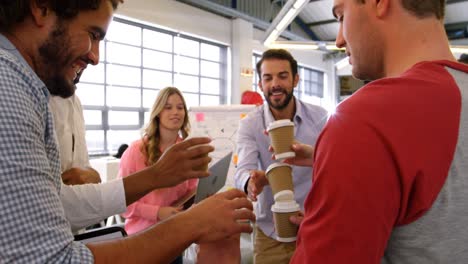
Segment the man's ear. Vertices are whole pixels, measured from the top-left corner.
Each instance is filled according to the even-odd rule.
[[[44,26],[51,13],[50,10],[46,4],[41,1],[34,0],[30,2],[30,8],[32,17],[34,22],[40,27]]]
[[[258,86],[263,93],[263,86],[261,80],[258,81]]]
[[[296,87],[297,86],[300,79],[299,74],[297,74],[294,76],[293,85],[294,83],[293,87]]]
[[[387,15],[389,11],[390,5],[391,0],[374,0],[376,5],[376,14],[378,18],[381,18]]]

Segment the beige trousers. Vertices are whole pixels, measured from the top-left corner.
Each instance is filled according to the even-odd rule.
[[[255,231],[254,252],[254,264],[288,264],[291,258],[294,253],[296,246],[296,242],[284,243],[271,238],[265,235],[262,230],[256,227]]]

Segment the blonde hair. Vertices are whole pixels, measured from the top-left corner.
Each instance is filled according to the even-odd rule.
[[[179,132],[184,140],[188,136],[190,129],[190,124],[188,114],[187,106],[181,91],[174,87],[166,87],[160,91],[152,108],[150,115],[150,120],[144,130],[143,135],[143,142],[141,151],[147,158],[146,164],[149,166],[155,163],[159,159],[162,154],[159,147],[160,141],[159,122],[160,124],[159,115],[163,110],[170,96],[175,94],[179,95],[183,103],[185,113],[184,120]]]

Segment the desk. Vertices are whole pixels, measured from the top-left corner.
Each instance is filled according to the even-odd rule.
[[[90,160],[90,164],[99,174],[101,178],[101,181],[104,182],[112,180],[117,178],[118,173],[119,169],[119,165],[120,159],[119,159],[112,157],[103,157],[105,158],[92,159]]]

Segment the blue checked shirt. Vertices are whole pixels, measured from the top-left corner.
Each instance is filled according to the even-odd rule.
[[[269,124],[275,120],[267,104],[257,107],[257,108],[240,121],[239,126],[237,142],[238,163],[236,172],[234,177],[236,188],[244,190],[250,176],[249,174],[250,170],[260,170],[265,171],[269,165],[275,162],[271,157],[272,153],[267,150],[270,144],[270,138],[262,133]],[[327,120],[328,116],[326,110],[319,106],[307,104],[296,99],[296,112],[293,121],[295,125],[295,138],[299,141],[311,145],[315,145],[317,139]],[[257,218],[257,226],[268,236],[274,239],[275,237],[273,218],[271,207],[274,203],[271,187],[268,184],[257,198],[258,202],[255,205],[255,211]],[[295,199],[300,205],[302,210],[304,210],[304,202],[312,184],[312,167],[305,167],[293,166],[293,178]]]
[[[43,82],[36,75],[13,45],[4,36],[0,35],[0,175],[0,210],[1,214],[0,227],[0,263],[93,263],[93,257],[89,249],[81,243],[73,241],[70,225],[65,216],[59,195],[61,183],[60,163],[57,145],[54,133],[53,118],[48,108],[49,93]]]

